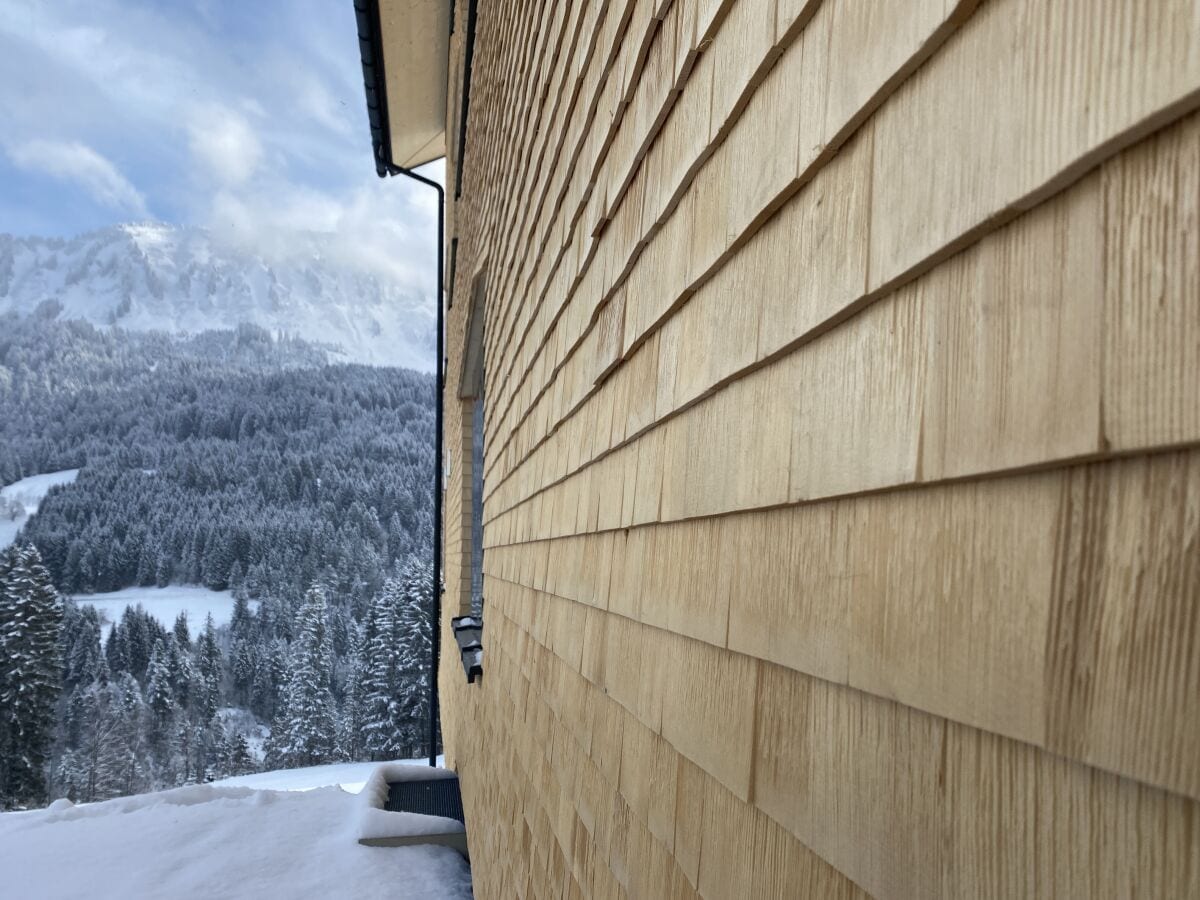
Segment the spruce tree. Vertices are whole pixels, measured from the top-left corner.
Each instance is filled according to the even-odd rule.
[[[243,591],[236,591],[235,600],[230,622],[229,631],[231,640],[236,641],[248,638],[253,627],[253,614],[250,609],[248,599]]]
[[[140,690],[135,679],[127,671],[110,682],[112,705],[111,709],[114,719],[114,741],[119,751],[119,764],[116,768],[117,794],[126,795],[149,789],[146,750],[145,721],[147,717]]]
[[[338,725],[338,742],[339,754],[343,759],[354,761],[362,759],[365,751],[363,727],[366,711],[368,664],[364,649],[362,628],[351,628],[350,641],[350,661],[346,678],[343,703]]]
[[[214,718],[220,705],[222,672],[221,663],[221,653],[217,642],[214,622],[211,613],[206,618],[204,629],[196,643],[196,666],[199,682],[198,695],[195,700],[198,722],[207,723]]]
[[[11,586],[12,571],[16,563],[17,547],[12,546],[0,551],[0,698],[6,697],[10,690],[10,670],[6,663],[8,650],[9,629],[11,621],[15,615],[15,598]],[[7,789],[9,770],[10,722],[6,710],[0,709],[0,810],[6,805]]]
[[[397,697],[403,731],[408,741],[407,755],[414,756],[428,751],[428,736],[427,732],[429,703],[428,674],[431,664],[432,643],[431,638],[431,594],[432,566],[414,555],[405,563],[400,576],[399,606],[396,616],[396,640],[399,646],[400,664]]]
[[[172,630],[176,641],[182,650],[188,650],[191,646],[191,642],[187,614],[186,610],[181,610],[175,620]]]
[[[363,744],[370,757],[375,760],[396,758],[401,755],[406,742],[403,710],[399,702],[403,662],[397,631],[398,615],[401,598],[401,586],[399,580],[389,579],[372,603],[368,613],[368,627],[372,637],[366,651],[366,683],[362,719]]]
[[[110,674],[115,676],[121,673],[130,672],[130,657],[127,633],[123,621],[118,621],[113,627],[105,643],[105,656]]]
[[[110,769],[113,749],[111,743],[113,722],[109,715],[107,692],[98,685],[92,684],[72,696],[72,708],[73,730],[77,730],[78,740],[73,756],[72,785],[79,801],[90,802],[112,796],[114,776]]]
[[[64,606],[37,549],[30,544],[8,552],[2,576],[5,585],[0,602],[0,714],[5,720],[3,803],[10,805],[38,804],[46,799],[47,773],[56,722],[56,708],[62,687],[61,630]]]
[[[169,773],[172,747],[175,734],[177,712],[176,697],[165,652],[161,644],[155,647],[147,667],[147,682],[144,694],[144,701],[147,711],[146,727],[145,731],[149,748],[161,775],[165,777]]]
[[[287,691],[286,739],[282,746],[284,756],[292,766],[319,765],[332,759],[335,745],[335,724],[331,680],[332,661],[329,635],[326,620],[326,599],[320,587],[313,585],[307,593],[298,617],[298,634],[292,649],[292,672]]]
[[[228,774],[233,776],[247,774],[254,771],[255,765],[249,746],[244,735],[237,732],[227,739],[226,760],[225,764]]]
[[[106,667],[100,645],[101,626],[97,610],[91,604],[80,607],[74,607],[70,616],[69,633],[64,641],[65,651],[64,686],[68,688],[88,685],[102,675],[102,670],[107,675]]]

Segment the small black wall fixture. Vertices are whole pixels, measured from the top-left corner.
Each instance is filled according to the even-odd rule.
[[[472,683],[483,674],[482,661],[482,640],[483,620],[477,616],[459,616],[451,620],[454,636],[457,643],[468,683]]]

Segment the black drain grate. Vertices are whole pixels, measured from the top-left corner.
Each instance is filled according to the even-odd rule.
[[[459,782],[457,777],[426,780],[389,783],[388,797],[385,809],[392,811],[410,812],[454,819],[465,824]]]

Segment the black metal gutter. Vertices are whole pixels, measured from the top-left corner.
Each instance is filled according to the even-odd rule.
[[[390,133],[386,101],[386,91],[380,31],[380,22],[378,0],[354,0],[368,115],[377,175],[382,178],[390,174],[391,158]]]
[[[461,198],[463,171],[470,99],[477,14],[477,0],[470,0],[468,8],[468,19],[464,53],[463,85],[460,106],[460,122],[455,181],[455,199]]]
[[[429,766],[436,766],[439,725],[438,668],[440,653],[440,620],[441,614],[443,513],[442,509],[444,386],[444,302],[445,190],[436,181],[393,163],[388,116],[378,0],[354,0],[368,111],[377,174],[382,178],[392,175],[402,175],[436,190],[438,197],[436,316],[436,357],[434,523],[431,628],[431,662],[428,681],[429,705]]]

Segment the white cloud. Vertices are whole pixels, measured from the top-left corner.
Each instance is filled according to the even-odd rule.
[[[245,118],[231,110],[214,104],[209,104],[197,110],[189,125],[189,148],[196,159],[221,185],[234,186],[246,182],[254,175],[262,159],[263,148],[254,130]]]
[[[82,142],[34,139],[8,147],[6,152],[14,164],[27,171],[38,171],[64,181],[72,182],[83,188],[94,200],[112,210],[142,218],[150,216],[143,196],[125,176],[106,158]]]
[[[215,235],[267,256],[310,252],[310,232],[318,232],[321,252],[336,255],[340,262],[431,297],[435,264],[435,192],[401,177],[379,180],[374,173],[354,13],[350,5],[319,0],[266,0],[237,4],[196,0],[189,4],[150,4],[129,0],[0,0],[0,149],[47,137],[47,115],[53,115],[53,137],[76,142],[120,160],[122,170],[136,181],[140,194],[112,167],[83,162],[86,152],[71,152],[56,173],[80,181],[86,168],[95,192],[109,198],[98,212],[76,208],[47,209],[46,220],[59,219],[50,229],[65,235],[106,223],[105,213],[123,197],[120,219],[140,215],[148,204],[163,221],[209,227]],[[440,162],[424,171],[440,180]],[[0,231],[15,230],[10,220],[0,219]]]
[[[238,187],[217,191],[200,219],[216,235],[273,259],[310,252],[304,236],[315,232],[326,236],[320,245],[343,265],[387,279],[417,293],[431,294],[436,257],[436,203],[432,189],[411,185],[398,178],[380,182],[371,173],[350,189],[334,192],[316,190],[270,175]]]

